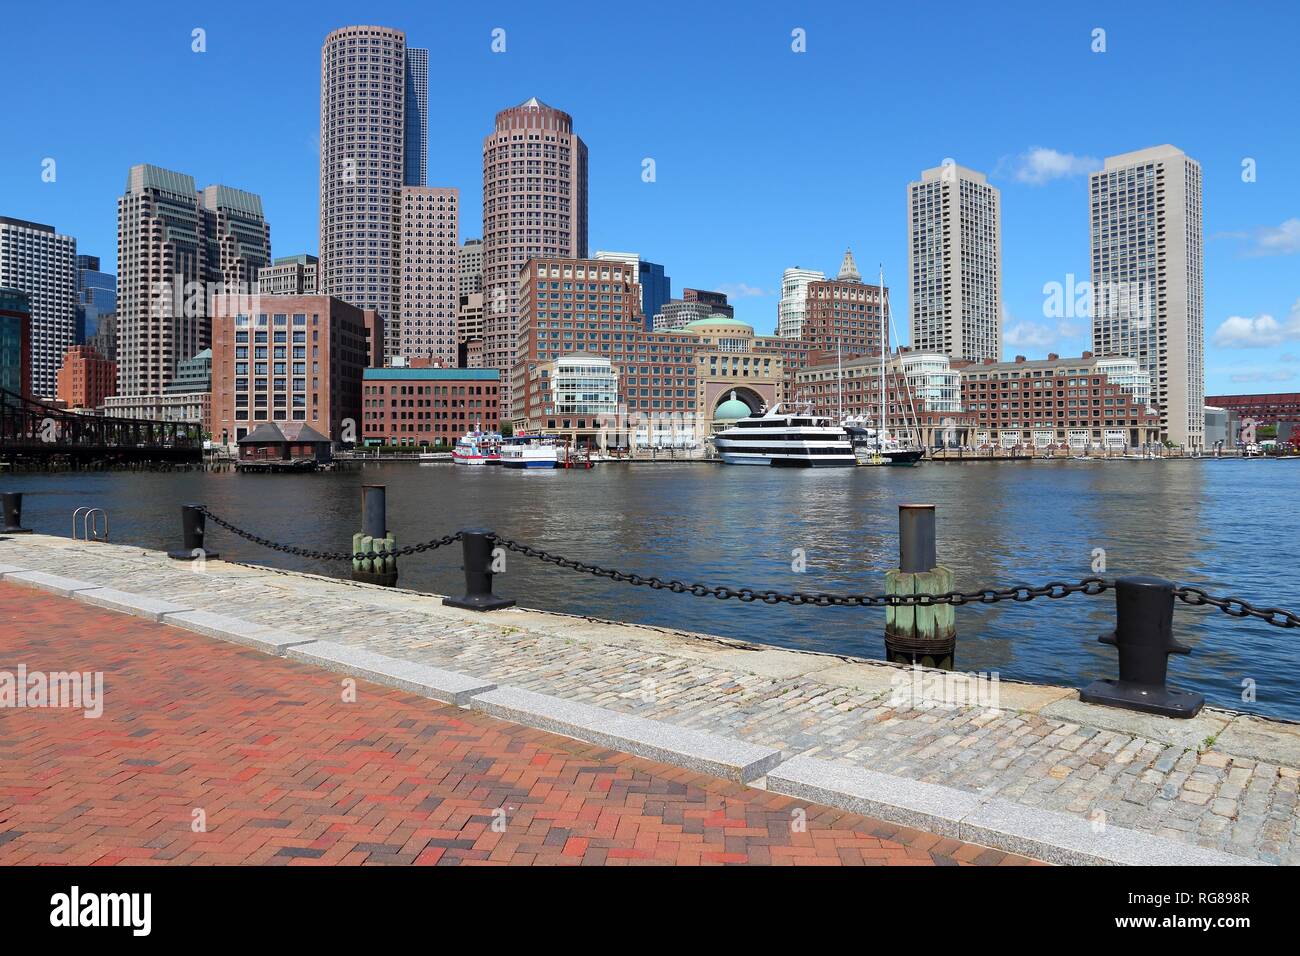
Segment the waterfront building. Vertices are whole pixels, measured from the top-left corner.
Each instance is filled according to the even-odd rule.
[[[960,376],[946,355],[902,350],[890,355],[884,369],[886,431],[903,440],[911,439],[926,447],[963,447],[971,442],[976,420],[962,405]],[[861,356],[842,361],[823,359],[795,373],[798,399],[811,403],[816,413],[838,421],[851,417],[865,419],[873,428],[881,418],[881,356]]]
[[[988,184],[986,175],[950,162],[922,172],[920,181],[908,185],[908,215],[910,340],[914,349],[971,361],[1000,360],[1002,310],[1001,283],[1000,190]]]
[[[521,404],[529,410],[528,417],[516,419],[515,434],[544,433],[558,435],[577,445],[605,445],[610,431],[618,428],[621,423],[621,406],[618,371],[609,358],[585,353],[577,353],[538,363],[529,370],[524,385],[527,392]]]
[[[619,376],[620,396],[625,415],[637,418],[693,418],[696,409],[695,350],[698,336],[680,330],[673,332],[647,332],[640,318],[640,292],[633,280],[633,267],[627,263],[586,259],[545,259],[528,261],[519,277],[519,349],[512,376],[522,398],[506,420],[525,429],[533,422],[544,422],[543,429],[560,428],[555,419],[541,413],[542,389],[531,390],[525,386],[538,379],[537,368],[542,363],[581,353],[608,359]]]
[[[118,326],[117,315],[113,313],[101,314],[98,318],[98,327],[94,334],[87,337],[86,343],[109,361],[117,363]]]
[[[0,287],[18,289],[26,294],[30,311],[28,374],[31,394],[39,398],[54,399],[57,389],[56,376],[64,354],[76,342],[77,306],[76,239],[56,232],[53,226],[0,215]]]
[[[1090,175],[1091,303],[1093,351],[1133,357],[1150,377],[1153,403],[1160,409],[1162,438],[1191,449],[1204,447],[1204,281],[1201,170],[1199,164],[1174,146],[1164,145],[1106,158],[1103,169]]]
[[[635,280],[641,290],[641,312],[644,317],[646,330],[653,330],[655,317],[671,298],[671,279],[666,275],[664,266],[642,259],[638,253],[598,250],[594,255],[595,259],[601,261],[618,261],[632,266],[635,270]]]
[[[307,254],[298,254],[293,256],[277,257],[271,265],[261,267],[258,271],[258,290],[261,295],[318,295],[319,285],[319,257]]]
[[[1086,351],[1080,357],[1062,358],[1053,352],[1042,360],[1028,360],[1022,355],[1009,362],[953,363],[961,373],[962,405],[976,416],[974,445],[1041,449],[1053,446],[1106,448],[1143,447],[1161,439],[1160,415],[1143,397],[1151,393],[1136,360],[1112,356],[1098,357]]]
[[[1284,420],[1300,420],[1300,393],[1251,394],[1206,396],[1206,404],[1229,410],[1239,419],[1253,419],[1260,425],[1272,425]]]
[[[258,195],[218,184],[198,190],[191,176],[143,163],[130,168],[125,193],[118,199],[118,231],[117,396],[132,400],[118,406],[156,407],[175,375],[178,363],[211,346],[210,299],[215,293],[249,295],[255,289],[259,270],[270,262],[270,233]]]
[[[462,296],[483,293],[483,244],[481,239],[466,239],[457,249],[456,264],[456,271],[458,294]]]
[[[67,408],[75,410],[94,410],[102,406],[106,398],[114,393],[116,386],[116,365],[88,345],[75,345],[69,348],[57,373],[57,399]]]
[[[889,289],[862,282],[850,249],[846,251],[840,270],[835,279],[809,279],[806,286],[800,338],[814,349],[832,353],[840,352],[843,356],[880,355],[889,343],[889,331],[882,328],[882,312]]]
[[[797,339],[802,338],[808,283],[825,280],[825,274],[821,271],[801,268],[797,266],[784,270],[782,279],[781,296],[778,306],[778,317],[776,334],[782,338]]]
[[[1237,433],[1233,428],[1234,416],[1227,408],[1215,406],[1207,404],[1203,410],[1205,429],[1205,449],[1213,449],[1217,446],[1227,448],[1234,447]]]
[[[398,354],[407,359],[419,357],[430,358],[449,366],[455,365],[457,357],[457,323],[460,297],[457,286],[459,191],[454,188],[407,186],[401,189],[401,252],[400,309],[401,333],[398,337]]]
[[[722,314],[688,323],[681,331],[695,337],[694,355],[696,374],[695,417],[702,435],[736,419],[727,417],[726,409],[719,418],[719,409],[726,403],[741,402],[751,414],[758,414],[785,399],[785,358],[778,352],[756,350],[754,328],[748,324]],[[728,404],[727,409],[737,410],[737,405]]]
[[[31,315],[30,298],[24,290],[0,286],[0,389],[25,397],[31,395]]]
[[[683,288],[682,301],[687,302],[701,303],[709,307],[711,315],[721,315],[734,319],[734,307],[728,303],[728,299],[725,293],[687,288]]]
[[[233,444],[263,422],[305,422],[335,442],[352,443],[360,439],[362,374],[372,361],[382,330],[374,315],[331,296],[309,296],[274,296],[259,303],[266,311],[248,312],[246,303],[235,297],[217,296],[213,303],[211,434],[223,444]]]
[[[101,271],[99,257],[79,254],[76,258],[77,294],[76,343],[82,344],[98,330],[100,316],[116,312],[116,275]]]
[[[335,29],[325,39],[321,52],[319,292],[336,297],[360,309],[377,311],[385,328],[384,356],[400,354],[400,257],[401,187],[425,185],[427,157],[427,51],[408,47],[403,30],[364,25]]]
[[[363,440],[367,445],[438,446],[451,447],[464,433],[477,429],[496,432],[500,428],[499,373],[496,369],[462,369],[429,366],[369,368],[364,371],[362,403]]]
[[[483,265],[486,365],[502,371],[501,398],[504,411],[510,412],[512,371],[519,352],[517,339],[520,332],[520,277],[527,261],[556,258],[586,260],[588,244],[588,157],[586,144],[574,132],[572,117],[533,98],[497,113],[493,132],[485,138],[483,148]]]

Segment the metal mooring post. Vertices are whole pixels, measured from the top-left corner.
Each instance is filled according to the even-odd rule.
[[[386,586],[395,586],[398,576],[396,557],[391,554],[396,548],[395,536],[388,532],[386,521],[386,485],[362,485],[362,531],[353,536],[353,553],[368,555],[363,558],[354,557],[352,563],[352,580],[361,582]]]
[[[443,605],[480,611],[489,611],[513,606],[516,601],[495,596],[492,591],[493,532],[484,530],[467,530],[462,532],[463,566],[466,583],[466,593],[460,598],[444,598]]]
[[[32,533],[32,530],[21,526],[21,514],[23,493],[19,492],[3,493],[3,516],[4,524],[3,533],[14,534]]]
[[[1101,643],[1115,646],[1119,655],[1119,680],[1097,680],[1080,691],[1080,699],[1085,702],[1178,718],[1192,718],[1203,708],[1205,698],[1200,694],[1171,690],[1166,687],[1168,654],[1190,654],[1190,648],[1177,642],[1173,636],[1174,583],[1145,575],[1118,579],[1115,586],[1117,622],[1115,632],[1099,637]]]
[[[953,669],[956,643],[955,612],[951,605],[886,607],[885,647],[887,660],[895,663],[914,664],[945,669]],[[935,505],[899,505],[900,568],[886,572],[886,594],[902,595],[949,592],[953,587],[953,572],[949,569],[938,565],[936,553],[936,516]]]
[[[202,559],[214,559],[218,557],[217,553],[206,550],[204,543],[206,524],[206,517],[200,505],[183,505],[181,509],[182,515],[182,549],[167,552],[170,559],[188,561]]]

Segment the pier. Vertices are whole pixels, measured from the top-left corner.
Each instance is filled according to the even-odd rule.
[[[932,690],[945,673],[844,656],[773,648],[745,641],[514,607],[483,613],[444,604],[439,596],[221,560],[182,563],[137,547],[29,534],[0,539],[0,576],[9,603],[17,586],[43,592],[180,629],[175,641],[210,640],[212,656],[238,645],[256,693],[241,701],[241,714],[272,707],[284,660],[435,701],[437,719],[493,719],[716,779],[748,792],[851,813],[947,840],[1051,863],[1168,864],[1300,863],[1300,726],[1209,707],[1184,720],[1083,703],[1076,688],[995,681],[996,701],[978,689],[961,704]],[[131,662],[140,675],[207,665],[202,642],[194,643],[186,664],[173,657],[164,640],[156,664]],[[229,557],[232,538],[210,545]],[[130,656],[136,644],[123,642],[118,654]],[[146,739],[137,758],[151,760]]]

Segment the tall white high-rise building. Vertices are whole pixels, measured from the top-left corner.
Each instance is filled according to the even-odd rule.
[[[778,305],[777,337],[797,339],[801,337],[806,309],[806,296],[808,283],[815,281],[821,281],[826,278],[824,272],[796,267],[784,269],[781,290],[781,296]]]
[[[77,296],[76,240],[72,237],[58,234],[52,226],[0,216],[0,287],[17,288],[27,294],[31,312],[31,383],[32,395],[53,400],[57,389],[56,377],[65,352],[76,342]]]
[[[920,181],[908,185],[910,328],[912,349],[974,361],[1001,359],[1001,274],[1000,191],[988,184],[986,175],[948,161],[940,166],[923,171]]]
[[[1120,355],[1135,359],[1151,379],[1151,402],[1160,410],[1162,438],[1190,448],[1204,447],[1204,283],[1201,168],[1199,164],[1169,144],[1106,158],[1103,169],[1090,175],[1090,211],[1093,350],[1100,355]]]

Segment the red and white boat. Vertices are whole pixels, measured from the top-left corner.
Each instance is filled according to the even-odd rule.
[[[452,452],[452,459],[454,464],[475,465],[501,464],[500,452],[502,436],[497,433],[476,431],[465,433],[456,443]]]

